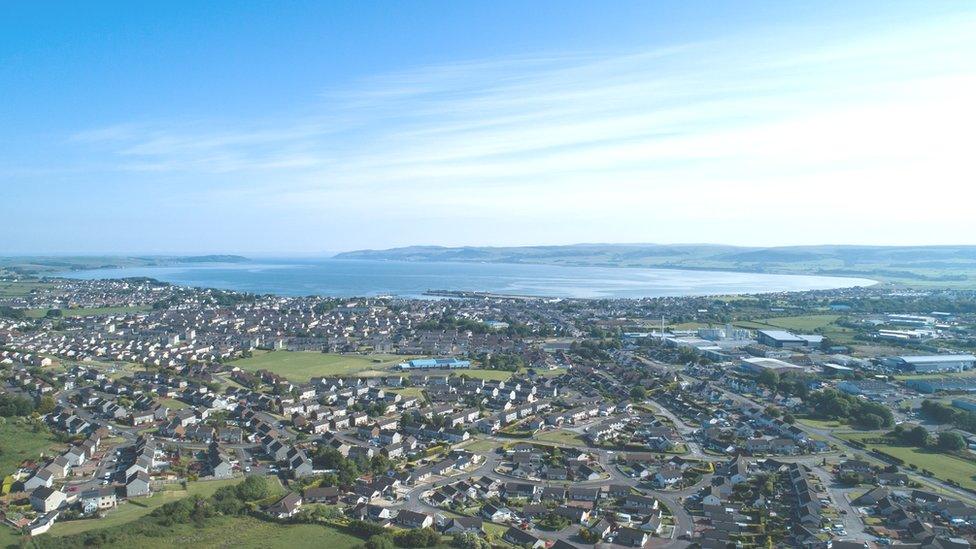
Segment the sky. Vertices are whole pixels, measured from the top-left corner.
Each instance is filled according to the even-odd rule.
[[[24,2],[4,2],[0,27],[0,254],[225,253],[288,255],[416,245],[527,245],[593,242],[715,243],[764,246],[814,244],[975,244],[973,132],[976,116],[976,3],[963,1],[726,2],[426,1],[404,2]]]

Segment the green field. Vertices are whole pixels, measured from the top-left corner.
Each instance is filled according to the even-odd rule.
[[[251,357],[230,362],[229,364],[248,371],[266,369],[283,376],[295,382],[307,382],[310,378],[320,376],[359,376],[385,375],[389,373],[390,367],[411,358],[406,356],[386,355],[344,355],[315,352],[259,351]]]
[[[849,425],[836,420],[825,420],[810,418],[797,418],[798,423],[819,429],[829,429],[845,427],[849,427]]]
[[[155,509],[167,503],[179,500],[192,495],[210,496],[220,487],[239,483],[243,478],[196,482],[189,483],[186,489],[166,489],[156,492],[150,497],[136,499],[132,502],[121,505],[116,509],[107,513],[104,518],[57,522],[48,533],[54,536],[63,536],[76,534],[92,530],[125,524],[147,515]]]
[[[755,330],[772,329],[781,329],[801,333],[819,333],[827,337],[836,343],[849,344],[853,342],[854,331],[834,323],[842,316],[835,314],[810,314],[808,315],[774,317],[736,322],[736,326]]]
[[[341,549],[362,546],[362,540],[330,527],[310,524],[284,525],[244,516],[242,517],[220,517],[211,520],[202,528],[187,524],[176,525],[169,528],[166,537],[135,536],[126,538],[123,544],[107,544],[102,547],[136,547],[148,549],[171,549],[175,547],[240,547],[249,548],[288,547],[292,549],[298,549],[326,547]]]
[[[106,315],[112,315],[125,314],[150,311],[151,307],[147,305],[145,306],[119,307],[81,308],[60,309],[63,317],[76,317]],[[26,316],[33,318],[40,318],[45,316],[49,309],[26,309]]]
[[[476,440],[473,442],[462,447],[466,450],[479,454],[483,454],[491,452],[501,444],[490,440]]]
[[[913,464],[920,470],[925,469],[933,473],[934,477],[944,481],[951,480],[958,482],[960,486],[972,490],[976,490],[976,463],[944,453],[907,446],[884,444],[867,443],[868,449],[877,449],[905,461],[906,466]],[[878,434],[846,433],[836,435],[847,440],[861,441],[865,438],[875,438]]]
[[[31,290],[42,288],[46,286],[53,286],[49,283],[37,282],[0,282],[0,297],[17,296],[23,296],[29,294]]]
[[[27,459],[38,459],[42,452],[49,456],[51,455],[50,449],[54,447],[62,447],[45,427],[36,432],[32,426],[12,418],[7,418],[5,422],[0,424],[0,478],[14,472],[21,462]]]
[[[550,442],[560,444],[576,446],[588,446],[582,436],[577,433],[563,429],[559,429],[551,431],[546,431],[533,435],[532,439],[541,442]]]

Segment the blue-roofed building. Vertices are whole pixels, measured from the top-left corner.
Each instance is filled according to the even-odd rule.
[[[470,361],[453,358],[429,358],[425,359],[413,359],[399,364],[398,368],[402,370],[448,369],[463,369],[470,368]]]

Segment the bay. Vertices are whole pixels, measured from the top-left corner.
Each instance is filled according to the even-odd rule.
[[[689,270],[601,267],[580,267],[522,264],[452,262],[412,262],[340,259],[300,259],[276,258],[234,263],[190,264],[169,266],[86,270],[61,273],[64,277],[80,279],[147,277],[179,285],[291,296],[318,295],[343,297],[388,295],[413,298],[430,297],[423,294],[431,290],[469,291],[513,295],[579,298],[627,298],[758,293],[830,289],[872,285],[876,281],[860,278]]]

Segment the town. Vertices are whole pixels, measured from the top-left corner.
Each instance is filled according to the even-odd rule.
[[[976,291],[872,287],[755,295],[586,300],[464,294],[427,299],[287,297],[175,286],[150,279],[84,280],[27,277],[8,272],[0,281],[0,441],[2,542],[40,548],[152,543],[209,545],[239,535],[319,537],[329,547],[647,547],[964,548],[976,540],[976,342]]]

